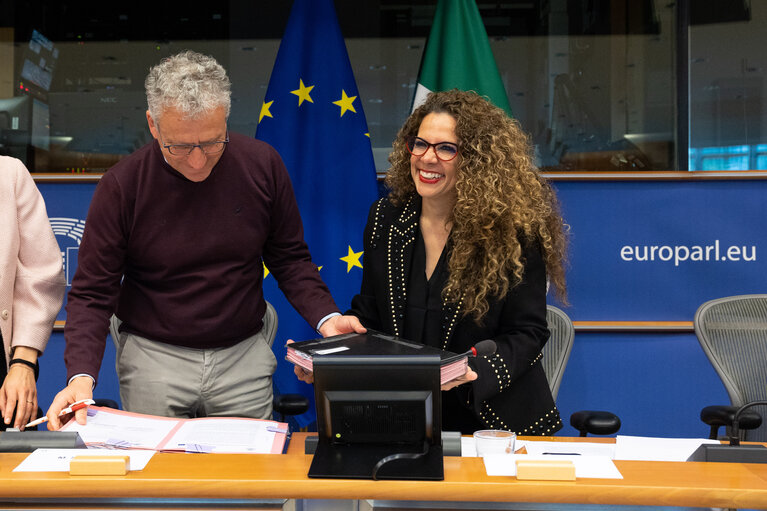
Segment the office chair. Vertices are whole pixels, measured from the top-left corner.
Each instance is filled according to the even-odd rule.
[[[305,396],[298,394],[287,394],[277,395],[275,394],[273,398],[273,410],[276,420],[284,421],[285,416],[298,415],[307,411],[309,407],[309,401]],[[264,316],[264,326],[270,330],[263,332],[266,334],[267,344],[272,347],[276,334],[278,323],[278,319],[276,311],[272,305],[266,300],[266,310]],[[118,339],[121,320],[114,315],[110,319],[110,333],[114,339]],[[99,406],[106,406],[113,407],[108,404],[98,404],[106,400],[95,400]],[[115,401],[109,400],[113,403],[117,409]]]
[[[767,294],[724,297],[706,302],[699,307],[694,318],[694,329],[700,345],[725,386],[731,402],[730,406],[724,405],[706,406],[701,412],[701,420],[710,426],[710,438],[717,439],[719,426],[725,426],[728,434],[734,419],[734,413],[742,405],[754,401],[767,399]],[[741,414],[739,422],[741,440],[767,442],[767,427],[761,419],[767,415],[767,406],[757,406]]]
[[[573,324],[569,317],[559,308],[547,305],[547,321],[551,336],[542,351],[543,355],[542,362],[544,370],[548,380],[553,398],[556,400],[562,379],[572,348],[575,332]],[[570,418],[570,425],[578,430],[581,436],[585,436],[589,433],[597,435],[610,435],[615,433],[620,429],[621,423],[619,417],[611,412],[592,410],[581,410],[573,413]]]

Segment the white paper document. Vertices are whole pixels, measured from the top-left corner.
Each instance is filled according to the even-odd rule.
[[[61,431],[77,431],[86,445],[93,447],[141,449],[150,449],[158,451],[172,451],[214,453],[281,453],[285,444],[287,435],[287,424],[274,421],[240,418],[220,418],[178,419],[138,414],[106,408],[90,407],[88,413],[87,424],[83,426],[72,420],[63,427]]]
[[[70,472],[70,461],[76,456],[113,456],[117,455],[130,457],[130,471],[142,470],[156,451],[144,450],[117,451],[109,449],[37,449],[24,459],[13,471],[18,472]]]
[[[516,452],[525,447],[527,454],[535,456],[559,454],[573,454],[597,456],[604,456],[613,459],[616,444],[608,443],[584,442],[561,442],[526,440],[522,440],[516,439],[514,449]],[[461,439],[461,453],[462,457],[477,457],[474,437],[464,436]]]
[[[220,418],[214,421],[196,420],[182,423],[165,445],[164,450],[180,450],[204,452],[229,453],[273,453],[274,449],[275,432],[269,429],[271,421],[264,421],[254,422],[249,420]],[[202,447],[189,449],[193,444]],[[282,452],[281,447],[278,452]]]
[[[127,447],[141,449],[155,449],[170,433],[177,424],[177,420],[168,418],[120,413],[115,410],[106,410],[91,406],[88,410],[87,425],[80,425],[74,419],[67,423],[61,430],[70,432],[74,431],[79,433],[84,443],[90,446],[117,447]]]
[[[592,478],[619,479],[623,478],[611,459],[606,456],[568,455],[545,455],[537,456],[522,454],[500,454],[496,455],[486,455],[483,459],[488,476],[516,476],[516,460],[571,461],[575,467],[576,478]]]
[[[662,461],[685,461],[701,444],[719,444],[718,440],[704,439],[660,438],[617,435],[616,439],[614,460],[623,460]]]
[[[615,448],[615,444],[609,443],[583,442],[562,442],[540,441],[529,441],[525,443],[527,454],[533,456],[547,456],[560,454],[569,455],[575,454],[589,456],[601,456],[613,459]]]
[[[474,438],[471,436],[461,436],[461,457],[478,457]],[[518,451],[527,445],[527,441],[516,439],[515,441],[514,450]]]

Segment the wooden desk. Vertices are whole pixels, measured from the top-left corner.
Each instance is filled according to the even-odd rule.
[[[445,457],[445,480],[437,482],[312,479],[306,478],[312,456],[303,455],[304,434],[295,434],[287,455],[254,455],[156,454],[145,469],[122,476],[70,476],[65,473],[15,473],[11,472],[27,455],[20,453],[0,454],[0,501],[4,508],[20,502],[25,506],[35,502],[92,502],[102,506],[121,499],[158,499],[157,504],[174,499],[223,499],[230,501],[256,499],[359,499],[433,501],[563,503],[626,505],[767,508],[767,464],[687,463],[625,461],[615,462],[624,480],[580,479],[574,482],[517,481],[515,477],[487,477],[481,458]]]

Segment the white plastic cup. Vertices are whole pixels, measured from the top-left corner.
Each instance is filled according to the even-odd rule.
[[[498,454],[513,453],[516,439],[516,433],[503,430],[480,430],[473,433],[477,456],[484,456],[490,454]]]

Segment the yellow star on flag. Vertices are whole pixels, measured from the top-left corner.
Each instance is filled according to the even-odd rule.
[[[351,110],[353,113],[357,113],[353,106],[353,103],[357,96],[348,97],[342,88],[342,98],[337,101],[332,102],[341,108],[340,116],[342,117],[346,112],[347,110]]]
[[[347,263],[347,272],[348,274],[353,267],[364,268],[360,262],[360,258],[364,251],[354,252],[350,246],[348,246],[348,255],[339,259]]]
[[[268,269],[262,261],[263,268],[264,270],[264,274],[263,278],[265,279],[269,274],[270,273]]]
[[[274,101],[269,101],[271,102],[264,102],[262,105],[259,117],[259,124],[264,117],[267,117],[274,118],[269,110]]]
[[[298,106],[301,106],[304,100],[308,101],[312,103],[314,102],[310,96],[310,93],[314,87],[313,85],[308,87],[304,85],[302,79],[300,79],[300,85],[299,89],[291,91],[291,94],[298,96],[299,100]]]

